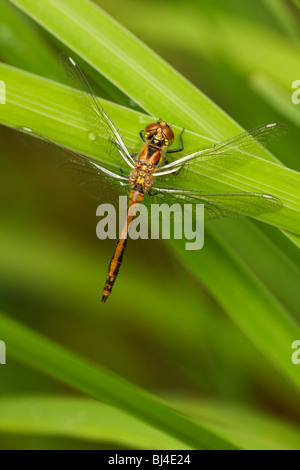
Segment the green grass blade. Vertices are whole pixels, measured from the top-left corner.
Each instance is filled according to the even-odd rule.
[[[266,76],[256,75],[252,77],[251,83],[253,88],[266,103],[272,108],[279,113],[285,118],[300,128],[300,119],[299,106],[292,103],[291,99],[292,93],[296,90],[292,90],[292,89],[288,92],[280,86],[279,86]]]
[[[0,325],[1,337],[5,341],[8,355],[37,368],[48,374],[106,403],[129,413],[194,448],[226,449],[235,448],[235,446],[210,432],[196,422],[184,415],[148,393],[115,374],[78,357],[8,317],[1,312],[0,317]]]
[[[257,71],[271,78],[287,90],[298,75],[299,67],[299,51],[297,46],[277,30],[265,25],[257,13],[253,15],[248,15],[246,10],[254,11],[251,0],[245,1],[241,10],[242,14],[234,14],[229,8],[225,8],[220,2],[216,7],[210,6],[207,9],[204,0],[197,1],[194,5],[188,5],[184,10],[184,22],[181,8],[174,8],[170,9],[167,3],[159,3],[160,14],[155,19],[157,34],[153,35],[152,23],[148,21],[148,4],[134,0],[130,0],[130,12],[125,19],[122,13],[122,0],[114,0],[114,2],[101,2],[109,12],[139,37],[143,37],[156,50],[163,50],[164,55],[179,55],[183,57],[187,54],[192,56],[191,63],[187,63],[187,71],[197,83],[205,82],[206,72],[205,67],[212,66],[213,73],[208,78],[213,80],[214,86],[226,91],[223,86],[226,79],[223,74],[229,66],[234,72],[227,90],[234,101],[242,100],[241,119],[246,107],[251,111],[251,115],[259,117],[257,111],[241,94],[247,87],[247,81],[252,74]],[[241,88],[236,89],[236,79],[239,75],[245,78]],[[209,82],[208,89],[213,89]],[[220,69],[216,64],[220,63]]]
[[[284,450],[299,449],[299,427],[291,422],[287,422],[266,413],[260,410],[259,412],[249,407],[241,406],[236,404],[210,401],[197,402],[196,400],[190,400],[189,403],[175,399],[174,403],[187,412],[198,418],[201,422],[205,422],[211,429],[223,431],[239,446],[243,449],[254,450]]]
[[[32,0],[13,0],[16,4],[70,49],[74,51],[136,102],[144,109],[153,115],[162,116],[168,121],[197,132],[202,135],[220,140],[238,133],[241,129],[230,118],[178,73],[99,8],[84,0],[74,0],[73,4],[60,0],[46,0],[39,6]],[[234,185],[240,189],[273,192],[282,199],[285,207],[280,211],[262,216],[262,220],[274,223],[282,228],[296,233],[300,232],[299,214],[299,193],[299,180],[297,175],[293,174],[287,179],[283,174],[282,168],[260,161],[259,170],[248,165],[224,181],[223,190],[227,185]],[[283,213],[290,226],[282,225],[282,217]],[[266,152],[261,155],[270,158]],[[76,35],[72,34],[76,28]]]
[[[292,11],[290,10],[288,5],[285,1],[281,0],[264,0],[264,2],[276,19],[278,23],[287,34],[293,40],[300,45],[300,40],[297,28],[292,15]]]
[[[0,63],[0,75],[7,85],[7,104],[0,108],[0,122],[13,127],[25,125],[31,127],[61,143],[86,154],[92,155],[111,165],[111,161],[103,153],[101,147],[97,147],[90,142],[85,127],[84,120],[79,112],[75,110],[72,91],[66,87],[23,72]],[[260,218],[281,228],[296,233],[300,233],[299,215],[300,211],[300,175],[296,172],[259,158],[252,158],[250,162],[243,166],[243,173],[231,172],[222,176],[221,181],[210,180],[211,190],[233,189],[259,191],[275,194],[280,197],[285,206],[278,211],[264,214]],[[149,121],[145,115],[106,102],[105,107],[109,113],[131,143],[135,146],[139,145],[138,137],[138,131]],[[186,131],[185,136],[187,147],[196,148],[200,145],[201,137]],[[187,184],[187,180],[178,178],[178,183]],[[201,177],[198,184],[198,189],[201,189]],[[39,95],[35,90],[39,88]],[[202,137],[203,146],[205,141]]]
[[[286,236],[297,246],[300,248],[300,236],[298,235],[287,232],[285,232]]]
[[[19,396],[12,398],[2,397],[0,407],[0,431],[4,433],[57,436],[100,442],[111,443],[135,449],[160,449],[164,450],[189,449],[189,447],[163,434],[122,412],[106,405],[88,399],[56,396],[38,396]],[[275,418],[248,408],[225,403],[211,402],[197,402],[189,399],[189,403],[175,400],[175,405],[194,415],[209,428],[224,435],[229,435],[231,439],[239,448],[255,450],[300,450],[299,440],[300,429],[290,423]]]
[[[77,0],[71,6],[62,1],[50,1],[37,8],[35,3],[29,0],[14,1],[25,10],[57,38],[73,49],[143,107],[172,121],[203,134],[201,138],[210,137],[219,138],[231,136],[241,130],[230,118],[175,71],[100,10],[87,2]],[[230,295],[224,290],[221,276],[216,280],[213,275],[206,279],[205,270],[199,271],[203,261],[200,255],[197,265],[186,259],[186,262],[214,294],[219,301],[250,337],[264,352],[272,360],[277,359],[273,341],[276,341],[282,354],[279,364],[284,371],[298,383],[295,368],[285,359],[291,343],[299,331],[282,307],[276,303],[259,282],[253,282],[253,277],[236,262],[233,255],[214,241],[206,246],[207,266],[211,255],[214,262],[211,266],[213,270],[219,261],[213,256],[214,250],[222,252],[222,273],[230,272],[228,279]],[[300,233],[299,216],[299,174],[265,160],[255,159],[232,178],[224,177],[223,182],[214,182],[213,189],[232,187],[243,189],[273,192],[283,200],[284,208],[276,213],[266,214],[263,219],[291,232]],[[77,131],[75,137],[71,127],[77,122],[70,109],[67,122],[62,119],[59,107],[61,102],[69,104],[67,89],[57,88],[57,103],[51,111],[52,121],[41,120],[39,114],[33,115],[15,108],[11,113],[15,115],[10,124],[16,125],[15,117],[27,117],[29,126],[39,125],[39,130],[85,153],[90,153],[91,148],[85,148],[84,134]],[[144,116],[125,111],[122,119],[120,108],[107,105],[109,111],[126,136],[132,141],[146,120]],[[187,133],[187,146],[192,148],[200,137]],[[252,302],[263,315],[252,320]],[[236,306],[235,293],[240,286],[245,295],[238,298],[239,310]],[[260,329],[256,332],[255,321],[265,323],[266,334]],[[274,329],[269,333],[266,324],[272,322],[273,307],[275,319]],[[248,315],[239,316],[247,299],[251,299],[247,307]],[[50,83],[46,88],[45,94],[56,97]],[[75,38],[72,33],[77,24],[81,25]],[[272,161],[272,156],[263,151],[261,156]],[[57,22],[57,17],[64,18],[63,26]],[[59,119],[60,126],[58,131],[55,118]],[[47,102],[48,117],[51,104]],[[32,109],[40,108],[38,102]],[[247,288],[248,276],[251,282]],[[282,335],[279,328],[283,327]],[[82,45],[84,37],[86,42]]]
[[[88,399],[54,396],[33,396],[29,397],[23,396],[11,398],[1,397],[0,410],[0,431],[5,434],[14,433],[53,436],[59,436],[63,438],[73,438],[97,442],[112,443],[122,448],[143,449],[187,449],[191,448],[176,440],[122,411],[104,404]]]
[[[34,0],[13,0],[13,2],[33,18],[55,37],[72,49],[87,62],[121,89],[144,109],[153,115],[160,115],[164,112],[164,119],[208,136],[220,139],[233,135],[241,129],[222,111],[183,77],[152,51],[102,10],[86,0],[74,0],[71,4],[64,0],[46,0],[39,7]],[[76,35],[72,34],[76,27]]]
[[[110,81],[147,111],[169,120],[180,127],[175,127],[177,135],[181,125],[197,133],[186,132],[186,147],[199,146],[199,142],[207,143],[207,138],[220,139],[232,136],[240,132],[240,127],[216,106],[139,41],[93,4],[85,1],[46,0],[42,2],[31,0],[14,0],[15,5],[19,6],[49,32],[53,39],[70,48]],[[266,386],[270,398],[286,399],[286,408],[290,391],[288,379],[299,385],[296,366],[291,365],[291,342],[299,336],[299,327],[285,309],[290,303],[292,312],[296,305],[298,289],[294,290],[295,278],[288,265],[279,262],[280,254],[270,249],[268,255],[274,269],[287,275],[285,282],[291,281],[291,288],[294,293],[293,299],[286,299],[289,289],[281,299],[280,292],[276,293],[276,282],[269,288],[268,281],[259,265],[259,260],[248,260],[251,245],[253,258],[258,256],[264,243],[242,245],[237,248],[222,236],[222,230],[212,224],[207,226],[205,249],[200,253],[188,255],[180,244],[175,247],[180,258],[206,287],[233,320],[258,348],[258,352],[251,351],[247,363],[252,365],[255,385],[259,384],[265,367],[265,384],[270,376],[275,392],[269,382]],[[246,16],[242,21],[239,15],[235,16],[221,9],[212,22],[205,14],[194,15],[195,22],[186,21],[186,31],[180,29],[177,45],[193,43],[191,32],[194,36],[194,44],[191,50],[198,53],[197,41],[201,43],[203,52],[211,61],[212,71],[215,63],[222,62],[219,68],[222,82],[229,78],[227,86],[234,102],[248,86],[240,82],[236,88],[226,73],[230,69],[245,79],[258,70],[288,92],[291,81],[297,78],[298,50],[281,35],[253,21]],[[31,126],[72,148],[97,157],[103,160],[104,156],[88,145],[83,122],[74,109],[69,90],[50,82],[42,81],[14,69],[0,66],[0,72],[7,82],[9,102],[6,106],[0,106],[0,120],[8,126],[25,125]],[[263,220],[291,232],[290,239],[299,244],[299,211],[299,175],[285,168],[260,160],[255,160],[235,174],[220,181],[212,181],[212,188],[216,190],[233,188],[273,192],[281,197],[285,205],[284,209],[275,214],[266,215]],[[213,321],[207,329],[212,334],[206,339],[210,346],[211,338],[217,343],[217,338],[226,345],[229,353],[224,362],[232,374],[215,370],[208,344],[206,357],[209,365],[205,363],[197,375],[197,357],[200,349],[205,352],[205,335],[199,325],[205,322],[202,310],[208,315],[205,304],[196,295],[194,300],[188,299],[185,308],[195,315],[200,308],[198,328],[193,331],[195,344],[187,352],[186,368],[194,368],[194,380],[200,379],[202,393],[205,388],[205,366],[211,377],[217,377],[220,393],[226,394],[227,387],[235,389],[238,397],[240,383],[235,375],[235,363],[232,359],[231,367],[226,361],[234,352],[244,350],[238,343],[231,342],[230,330],[224,329],[224,340],[220,328],[215,332]],[[33,246],[17,259],[17,252],[22,252],[12,229],[19,224],[10,224],[12,244],[18,247],[16,254],[11,250],[12,256],[7,252],[0,257],[6,261],[2,266],[2,277],[10,287],[21,286],[21,294],[39,297],[39,286],[45,286],[41,296],[47,297],[54,277],[54,285],[59,285],[59,276],[55,277],[55,266],[51,265],[53,269],[50,278],[40,279],[34,286],[34,276],[39,277],[39,259],[34,259],[35,272],[24,276],[30,253],[37,257]],[[107,109],[126,136],[135,144],[138,132],[147,121],[147,117],[107,103]],[[177,30],[173,19],[176,15],[179,28],[182,23],[182,13],[177,9],[161,5],[160,14],[156,23],[169,42],[173,44],[172,35],[168,35],[168,26]],[[96,266],[89,279],[77,277],[78,292],[73,301],[78,319],[82,314],[82,309],[74,304],[79,296],[83,306],[93,289],[92,276],[97,276]],[[244,115],[236,113],[244,123],[253,120],[253,125],[260,124],[257,120],[269,113],[261,113],[257,101],[244,105],[247,98],[238,103]],[[133,301],[130,297],[129,279],[119,285],[121,296],[116,297],[116,303],[109,304],[108,310],[125,301],[130,307],[138,305],[143,291],[139,292]],[[233,437],[232,442],[240,443],[245,435],[245,448],[263,444],[249,432],[248,436],[246,426],[242,429],[235,424],[241,435],[234,437],[234,430],[228,431],[228,436]],[[159,304],[158,313],[168,308],[167,297],[162,291],[154,290],[161,293],[147,307],[147,314]],[[283,373],[285,380],[277,380],[277,374],[259,356],[260,352]],[[165,339],[159,326],[156,333],[164,347],[176,341],[175,326],[170,341]],[[57,305],[71,294],[71,287],[66,295],[63,281],[59,288],[60,298],[55,300]],[[290,145],[286,145],[285,154],[290,155],[289,166],[297,162]],[[224,425],[219,435],[226,435],[226,413],[220,409]],[[66,269],[62,269],[67,276],[66,287],[76,276]],[[259,156],[275,163],[275,158],[267,152],[262,152]],[[147,15],[136,27],[147,30]],[[194,72],[202,77],[205,67],[202,62]],[[256,420],[252,425],[254,430],[263,427],[263,421]],[[184,312],[183,304],[185,299],[181,294],[181,304],[173,310]],[[287,435],[282,441],[295,443],[295,436]],[[163,44],[159,31],[155,38],[159,47]],[[277,437],[273,433],[271,445],[279,441],[280,428]],[[240,412],[250,429],[251,424],[246,415]],[[272,422],[264,437],[267,444]],[[191,287],[185,278],[188,289],[183,291],[189,296]],[[225,325],[233,326],[227,319],[221,318]],[[247,388],[249,381],[248,377],[241,386]],[[10,191],[8,178],[3,185]],[[10,282],[6,278],[6,265],[8,269]],[[166,25],[164,11],[168,13],[168,21]],[[83,263],[85,273],[90,265]],[[247,227],[248,221],[243,228],[248,236]],[[184,321],[185,332],[190,328]],[[36,356],[31,364],[39,362]],[[92,302],[88,298],[87,304],[92,307]],[[225,104],[223,109],[233,109]],[[239,341],[243,342],[244,336],[240,335]],[[273,228],[264,226],[272,233]],[[8,229],[7,240],[11,240]],[[10,155],[3,152],[5,159]],[[134,15],[128,15],[134,22]],[[41,96],[35,96],[37,89]],[[214,17],[215,6],[211,9]],[[174,320],[169,316],[170,325]],[[216,406],[215,417],[219,413]],[[202,20],[203,28],[198,26]],[[226,233],[230,235],[231,226]],[[218,87],[220,96],[223,91]],[[225,40],[219,41],[219,35]],[[197,345],[197,333],[200,337]],[[214,34],[217,26],[218,35]],[[43,266],[45,273],[48,266]],[[271,259],[274,253],[276,260]],[[72,254],[68,259],[73,260]],[[197,8],[201,8],[197,1]]]
[[[13,65],[37,74],[61,81],[66,83],[66,78],[60,65],[57,60],[57,55],[55,51],[40,33],[40,28],[22,12],[6,0],[0,3],[0,10],[1,26],[0,31],[1,59]]]
[[[256,276],[259,280],[282,304],[296,318],[300,320],[300,314],[297,300],[294,295],[298,288],[300,276],[300,252],[290,246],[290,242],[279,232],[270,227],[264,227],[264,232],[255,224],[246,219],[242,225],[239,220],[232,220],[228,219],[220,224],[218,222],[218,232],[226,244],[245,264]]]
[[[177,250],[178,258],[183,260],[184,265],[189,267],[206,286],[232,319],[270,361],[285,374],[293,380],[296,385],[300,387],[300,378],[297,369],[291,360],[291,346],[294,340],[300,336],[300,327],[295,320],[242,261],[235,255],[234,250],[226,246],[217,229],[205,241],[205,250],[194,252],[192,257],[185,251],[182,241],[171,241],[173,247]]]
[[[19,296],[31,299],[29,305],[16,306],[13,299],[11,309],[17,313],[19,318],[26,318],[29,322],[33,315],[43,322],[43,318],[51,316],[48,320],[59,341],[69,346],[69,336],[59,331],[62,323],[68,331],[71,323],[73,331],[86,330],[89,344],[101,344],[100,356],[105,362],[105,366],[110,367],[110,358],[113,358],[115,370],[126,371],[126,376],[139,378],[147,389],[152,389],[152,374],[147,375],[148,361],[144,354],[138,354],[131,344],[127,346],[125,338],[131,338],[132,331],[138,331],[137,337],[149,337],[154,345],[156,356],[163,357],[169,371],[175,369],[175,383],[190,381],[196,393],[219,394],[230,399],[249,394],[249,384],[244,387],[240,377],[251,375],[245,365],[250,363],[254,376],[251,381],[265,384],[265,396],[285,396],[289,393],[288,403],[293,403],[297,409],[297,390],[290,387],[290,379],[283,379],[225,315],[222,310],[199,285],[192,276],[173,259],[171,266],[172,276],[169,275],[170,267],[169,263],[161,273],[164,283],[151,274],[156,272],[156,265],[143,269],[143,263],[134,253],[134,247],[126,260],[115,295],[105,307],[105,312],[100,316],[99,281],[106,274],[108,257],[105,244],[103,251],[89,250],[86,243],[76,241],[76,233],[72,237],[56,235],[56,231],[27,216],[21,222],[11,214],[2,219],[0,242],[2,248],[0,252],[0,285],[9,285],[9,292],[19,291]],[[173,388],[173,380],[164,379],[159,385],[165,389]],[[12,377],[21,373],[12,367],[8,370]],[[41,306],[36,314],[32,309],[32,302]],[[155,364],[154,369],[160,374],[161,364]],[[41,379],[38,373],[37,384],[32,388],[35,392]],[[142,267],[140,275],[136,277],[137,265]],[[149,295],[149,285],[151,285],[151,299],[144,301]],[[232,286],[238,285],[238,279],[232,279]],[[75,339],[75,344],[82,349],[83,345]],[[132,283],[134,279],[135,295],[132,295]],[[107,331],[113,336],[107,342]],[[22,228],[22,239],[19,238],[20,224]],[[25,384],[28,372],[23,371]],[[220,367],[220,357],[226,366]],[[294,299],[296,311],[298,306],[296,297]],[[45,311],[41,320],[39,311]],[[165,292],[173,292],[172,296],[167,296]],[[67,190],[73,190],[70,182]],[[139,313],[143,304],[143,316]],[[10,389],[5,387],[4,392],[9,393]],[[11,381],[6,377],[8,388]],[[182,295],[183,290],[189,295]],[[24,207],[28,205],[25,198]],[[43,179],[40,186],[44,187]]]

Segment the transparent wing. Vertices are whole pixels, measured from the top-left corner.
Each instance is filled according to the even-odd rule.
[[[130,187],[128,181],[128,177],[117,172],[113,172],[101,166],[97,161],[75,152],[51,140],[47,137],[26,127],[17,129],[24,135],[22,139],[29,148],[35,151],[48,163],[56,167],[78,186],[90,196],[98,200],[105,201],[112,198],[108,192],[109,188],[104,184],[107,182],[114,187],[118,193],[128,194]]]
[[[184,204],[204,204],[205,208],[205,219],[211,219],[223,217],[254,216],[261,214],[278,210],[282,207],[282,203],[280,199],[274,196],[268,194],[247,192],[240,191],[236,192],[208,192],[184,190],[180,190],[176,188],[164,188],[157,186],[153,186],[153,191],[154,197],[152,202],[163,203],[173,204],[178,203],[182,206]]]
[[[178,168],[189,164],[188,169],[193,169],[194,164],[198,166],[194,170],[203,175],[213,177],[214,174],[218,174],[227,170],[231,170],[244,163],[248,159],[261,151],[263,146],[269,143],[276,138],[285,135],[288,130],[288,126],[281,123],[272,123],[252,129],[233,138],[211,146],[191,152],[172,162],[165,165],[156,172],[156,176],[160,176],[170,174],[178,171]]]
[[[65,53],[60,53],[61,60],[71,85],[81,92],[75,93],[76,100],[80,106],[82,113],[86,120],[90,133],[90,137],[96,140],[98,135],[102,136],[107,142],[103,147],[107,154],[111,157],[120,161],[120,155],[124,162],[132,168],[134,167],[134,159],[132,156],[134,153],[125,139],[105,111],[99,100],[93,91],[91,86],[78,64],[70,57]]]

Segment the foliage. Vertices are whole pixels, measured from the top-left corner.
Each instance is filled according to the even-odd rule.
[[[222,1],[203,2],[153,2],[160,7],[154,35],[147,13],[148,3],[134,0],[97,2],[118,18],[114,19],[87,0],[44,0],[6,0],[1,3],[0,54],[5,63],[0,64],[0,78],[7,84],[7,104],[0,108],[0,122],[11,128],[22,125],[32,127],[69,147],[104,160],[100,147],[91,146],[78,112],[74,109],[72,92],[65,84],[57,56],[60,49],[68,50],[80,61],[99,91],[117,102],[105,101],[105,107],[132,145],[138,146],[138,132],[154,114],[172,122],[177,135],[184,126],[186,148],[194,148],[238,134],[243,127],[251,127],[268,122],[289,120],[290,133],[276,145],[276,157],[263,150],[240,168],[210,182],[212,190],[235,189],[263,191],[277,195],[284,202],[282,210],[262,215],[261,222],[221,220],[207,225],[204,249],[197,253],[184,251],[183,242],[136,242],[129,245],[120,277],[109,302],[103,309],[98,300],[113,244],[94,240],[94,204],[53,171],[22,148],[15,132],[1,128],[3,177],[1,181],[5,202],[2,216],[0,265],[1,293],[0,339],[6,340],[8,356],[17,361],[1,368],[3,401],[0,428],[9,446],[25,447],[21,437],[10,440],[14,434],[44,434],[50,448],[53,435],[131,448],[298,448],[299,429],[288,422],[290,416],[300,421],[298,368],[291,361],[291,343],[299,337],[299,195],[298,131],[299,121],[295,105],[290,105],[291,83],[299,77],[297,27],[300,19],[279,2],[260,4],[232,1],[229,8]],[[179,69],[181,74],[119,24],[123,23]],[[69,385],[104,402],[98,404],[73,397]],[[67,424],[80,407],[88,416],[85,426]],[[222,107],[224,111],[182,76],[187,76]],[[34,408],[42,411],[42,419],[35,419]],[[48,393],[44,399],[35,395]],[[41,371],[32,372],[28,365]],[[277,415],[285,415],[284,423]]]

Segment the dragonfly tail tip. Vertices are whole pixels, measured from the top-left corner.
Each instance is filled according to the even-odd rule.
[[[101,300],[104,304],[108,298],[108,296],[106,295],[102,295],[102,298]]]

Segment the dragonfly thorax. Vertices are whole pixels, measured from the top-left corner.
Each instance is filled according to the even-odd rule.
[[[144,193],[148,191],[152,188],[154,177],[155,166],[151,162],[135,161],[135,167],[132,171],[129,178],[129,182],[133,188],[137,187],[141,188]]]

